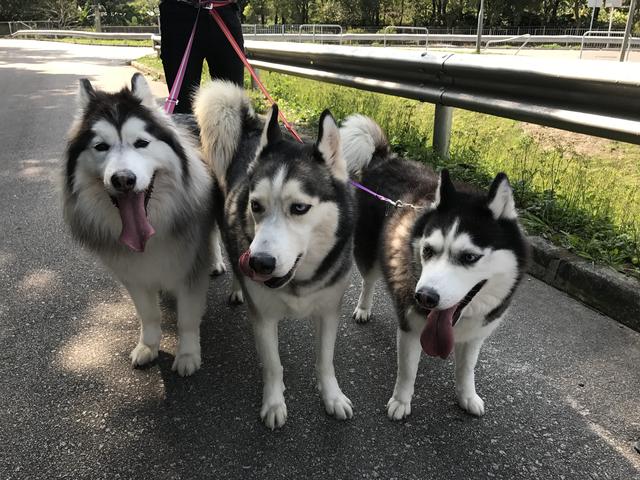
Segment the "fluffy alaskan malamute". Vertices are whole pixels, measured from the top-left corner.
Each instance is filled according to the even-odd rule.
[[[176,294],[179,341],[173,367],[181,376],[193,374],[201,365],[199,326],[205,309],[209,270],[212,259],[209,237],[217,235],[213,220],[214,180],[187,134],[178,129],[167,115],[159,110],[143,76],[135,73],[130,87],[113,94],[95,90],[87,79],[80,80],[78,116],[70,131],[65,161],[63,188],[64,216],[75,239],[98,256],[124,285],[133,299],[141,324],[139,342],[130,355],[134,367],[146,364],[157,358],[161,334],[161,312],[158,302],[159,289]],[[214,238],[214,270],[224,271],[218,239]]]
[[[519,226],[511,187],[505,174],[498,174],[486,195],[456,190],[445,169],[439,178],[425,167],[415,162],[400,159],[391,154],[385,136],[379,126],[367,117],[356,115],[346,119],[341,129],[344,153],[350,173],[360,178],[363,184],[386,197],[419,207],[407,206],[389,211],[386,204],[365,193],[356,194],[359,212],[355,235],[355,259],[363,278],[362,289],[354,317],[360,323],[370,319],[374,282],[383,275],[394,301],[399,319],[397,334],[397,378],[393,395],[387,405],[388,416],[396,421],[410,414],[415,379],[422,350],[429,355],[445,358],[455,350],[455,389],[459,405],[469,413],[479,416],[484,415],[484,402],[475,392],[474,369],[483,342],[498,326],[522,277],[528,257],[528,245]]]
[[[282,427],[288,415],[284,397],[283,370],[278,353],[278,322],[285,317],[312,317],[316,326],[316,371],[319,390],[327,412],[339,419],[352,417],[352,404],[339,387],[334,371],[333,359],[341,300],[349,279],[352,251],[352,198],[349,191],[346,164],[341,152],[339,129],[328,111],[321,116],[317,143],[301,144],[283,136],[279,127],[277,105],[270,110],[264,122],[255,115],[243,90],[230,83],[215,81],[202,88],[196,96],[194,109],[200,129],[203,153],[210,162],[222,188],[225,199],[224,210],[219,212],[223,239],[236,275],[235,290],[241,289],[242,294],[232,292],[232,300],[239,300],[243,295],[253,325],[258,354],[263,367],[263,400],[260,415],[268,428]]]

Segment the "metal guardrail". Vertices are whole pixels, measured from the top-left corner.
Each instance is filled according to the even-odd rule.
[[[388,26],[384,28],[383,33],[384,37],[383,42],[383,46],[386,47],[387,45],[387,35],[393,36],[394,40],[398,39],[394,37],[396,36],[398,31],[404,31],[417,32],[415,31],[423,32],[425,44],[424,45],[425,51],[428,50],[429,31],[426,27],[398,26]],[[420,40],[418,37],[417,41],[417,45],[420,46]],[[394,33],[390,33],[391,29],[395,31]]]
[[[424,101],[436,104],[441,118],[450,118],[450,114],[443,114],[441,109],[455,107],[632,143],[640,145],[640,64],[586,61],[558,61],[533,58],[451,54],[429,55],[425,53],[395,50],[391,54],[388,50],[372,47],[352,47],[246,40],[245,45],[250,61],[256,68],[284,73],[342,85]],[[76,31],[42,30],[17,31],[14,36],[26,35],[79,36],[101,38],[153,39],[154,43],[159,42],[160,36],[147,34],[103,33]],[[621,38],[609,37],[608,43],[621,42]],[[634,37],[630,43],[640,44],[640,39]],[[473,35],[466,35],[470,43],[476,39]]]
[[[607,49],[609,47],[611,38],[615,38],[621,44],[625,31],[612,31],[610,32],[606,31],[589,30],[583,34],[580,46],[580,51],[579,58],[582,58],[585,42],[589,38],[595,40],[597,44],[605,44]],[[588,43],[594,43],[593,41]]]
[[[112,32],[97,32],[73,30],[43,30],[30,29],[26,30],[20,30],[15,32],[10,36],[15,37],[30,37],[63,38],[67,37],[78,38],[84,38],[105,39],[120,40],[124,39],[129,40],[152,40],[153,34],[149,33],[134,33]]]
[[[393,41],[402,42],[419,42],[426,39],[424,34],[397,33],[393,34],[343,33],[328,34],[324,33],[309,34],[299,33],[246,33],[251,39],[265,41],[313,42],[317,40],[323,43],[332,42],[341,43],[377,43]],[[73,30],[45,30],[28,29],[15,32],[11,36],[18,37],[47,37],[52,38],[69,37],[115,39],[156,39],[153,41],[159,43],[160,36],[148,33],[97,32]],[[526,43],[537,44],[553,44],[578,45],[582,43],[583,37],[576,35],[532,35]],[[434,43],[457,44],[475,44],[476,36],[464,34],[434,34],[428,33],[428,41]],[[513,37],[502,35],[483,35],[483,41],[488,42],[502,41],[504,43],[516,43],[521,36]],[[617,46],[621,45],[623,38],[612,36],[605,39],[608,43]],[[640,37],[632,37],[629,43],[630,47],[640,47]]]
[[[485,43],[484,50],[488,49],[490,45],[501,43],[510,43],[522,39],[526,39],[513,55],[517,55],[531,39],[531,34],[525,34],[508,38],[499,40],[490,40]]]
[[[534,58],[467,55],[461,54],[430,54],[408,51],[393,51],[372,47],[353,47],[254,41],[246,41],[245,45],[250,61],[255,68],[298,76],[331,83],[433,103],[440,107],[454,107],[632,143],[640,145],[640,65],[614,62],[551,60]]]

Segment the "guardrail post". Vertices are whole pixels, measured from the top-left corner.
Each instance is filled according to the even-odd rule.
[[[483,26],[484,8],[484,0],[481,0],[480,3],[478,15],[477,37],[476,44],[476,53],[479,54],[481,53],[481,42]]]
[[[629,38],[631,34],[633,23],[633,19],[635,11],[636,4],[636,0],[630,0],[629,11],[624,35],[620,52],[620,56],[619,61],[624,62],[626,58],[627,53],[627,49],[629,42]]]
[[[253,77],[252,75],[251,78],[251,86],[252,90],[257,90],[258,88],[258,86],[256,82]],[[254,68],[254,71],[257,77],[260,78],[260,71],[258,68]]]
[[[452,122],[453,108],[451,107],[440,104],[436,104],[435,107],[433,140],[433,149],[443,158],[449,158],[449,152]]]

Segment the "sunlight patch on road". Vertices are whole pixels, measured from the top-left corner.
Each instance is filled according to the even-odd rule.
[[[59,356],[59,362],[67,370],[77,373],[105,369],[115,362],[122,362],[129,363],[128,358],[123,358],[121,350],[121,332],[117,332],[113,320],[128,318],[132,317],[132,305],[124,299],[113,304],[104,302],[94,306],[82,314],[82,324],[88,325],[77,334],[69,339],[60,351]],[[132,347],[134,343],[135,339],[132,339]]]
[[[54,283],[58,281],[58,274],[52,270],[42,269],[26,275],[21,281],[19,285],[19,290],[26,294],[40,293],[51,287]]]
[[[590,410],[582,406],[578,401],[571,397],[567,397],[567,403],[578,413],[585,419],[587,427],[601,438],[612,448],[621,455],[635,467],[635,468],[640,469],[640,460],[632,445],[621,442],[608,430],[601,425],[595,422],[590,417]]]

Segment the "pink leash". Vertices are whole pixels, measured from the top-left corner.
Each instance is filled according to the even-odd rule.
[[[245,55],[221,17],[215,9],[210,9],[210,13],[228,40],[238,56],[243,63],[262,92],[265,97],[272,105],[275,104],[275,100],[273,99],[247,59]],[[289,132],[302,144],[303,142],[301,138],[290,123],[289,123],[281,110],[279,110],[279,117]]]
[[[168,97],[164,105],[164,111],[169,114],[172,114],[178,101],[178,97],[181,89],[188,61],[191,51],[200,13],[200,8],[198,8],[196,18],[182,59],[175,79]],[[208,8],[216,8],[228,5],[233,2],[226,0],[222,1],[215,1],[201,2],[201,6]]]
[[[164,111],[169,114],[172,114],[178,101],[178,98],[184,78],[186,68],[191,51],[200,13],[200,9],[198,9],[196,19],[182,59],[175,79],[171,89],[170,94],[164,105]]]

